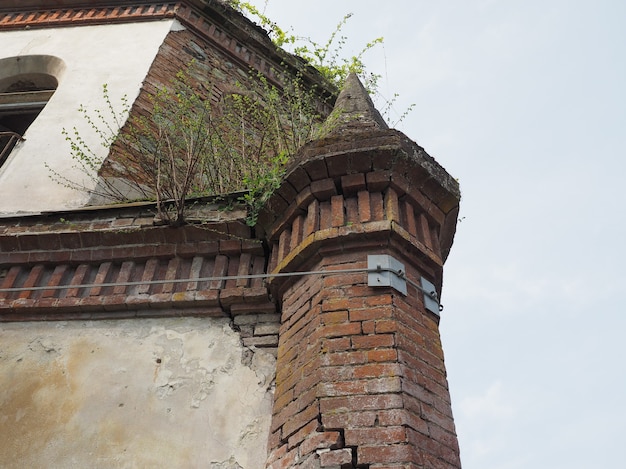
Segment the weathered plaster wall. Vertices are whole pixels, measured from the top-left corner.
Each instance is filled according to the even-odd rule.
[[[13,323],[0,325],[0,467],[7,468],[174,468],[260,468],[264,466],[272,402],[271,387],[275,370],[274,356],[261,351],[251,352],[241,346],[239,334],[231,330],[227,319],[210,319],[179,318],[81,322]]]
[[[108,84],[113,105],[120,107],[120,97],[126,94],[132,102],[139,92],[143,80],[164,38],[171,29],[180,27],[174,20],[135,23],[7,31],[0,32],[0,58],[38,54],[56,56],[64,62],[66,67],[59,81],[58,89],[41,113],[25,134],[25,141],[18,144],[0,170],[0,213],[35,212],[72,208],[85,205],[88,195],[64,187],[52,181],[46,163],[72,181],[84,181],[88,186],[91,182],[84,174],[72,168],[74,164],[70,157],[70,149],[61,132],[63,127],[70,129],[75,126],[96,151],[107,153],[77,110],[81,104],[90,109],[105,109],[105,104],[102,98],[102,84]]]

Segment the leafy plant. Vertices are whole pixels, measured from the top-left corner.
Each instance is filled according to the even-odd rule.
[[[151,199],[157,202],[158,217],[168,223],[179,224],[184,222],[187,198],[247,191],[240,201],[249,207],[249,223],[254,224],[259,209],[280,182],[286,162],[311,136],[323,117],[316,111],[319,99],[314,88],[304,86],[300,76],[285,73],[279,78],[283,85],[279,90],[261,74],[253,74],[246,83],[237,83],[216,105],[207,96],[212,84],[196,80],[195,64],[191,63],[188,68],[177,73],[168,86],[159,88],[150,98],[151,108],[149,113],[136,113],[124,124],[129,108],[127,98],[122,99],[122,111],[116,111],[111,101],[107,86],[103,86],[104,111],[97,110],[90,113],[83,105],[78,109],[111,154],[106,160],[93,150],[75,127],[70,131],[63,129],[76,167],[89,177],[90,185],[72,181],[50,168],[52,178],[69,187],[89,192],[96,198],[110,202],[120,202],[132,199]]]
[[[347,57],[343,54],[348,38],[343,33],[343,29],[354,14],[348,13],[342,18],[326,41],[321,43],[309,37],[301,37],[285,30],[267,16],[250,2],[235,0],[230,0],[232,6],[259,21],[260,25],[266,29],[275,45],[288,50],[304,59],[311,65],[321,72],[323,76],[340,88],[349,74],[354,72],[360,75],[366,87],[370,93],[375,93],[378,88],[378,81],[381,76],[377,74],[367,73],[363,58],[365,53],[384,42],[382,37],[375,38],[369,42],[355,55]]]
[[[118,110],[111,101],[107,85],[103,85],[104,110],[89,111],[81,105],[79,111],[107,151],[96,152],[75,127],[62,133],[70,145],[74,166],[87,176],[87,183],[71,180],[49,167],[53,179],[66,186],[91,193],[93,200],[104,202],[119,202],[138,199],[156,200],[159,219],[172,224],[184,223],[186,202],[190,197],[246,191],[240,199],[248,208],[248,223],[254,224],[260,208],[280,183],[287,161],[308,140],[316,135],[324,116],[319,111],[321,98],[314,86],[304,84],[302,76],[283,70],[274,70],[272,84],[263,74],[255,73],[222,95],[219,102],[212,101],[209,95],[213,85],[191,65],[178,72],[168,85],[157,88],[150,96],[150,109],[132,112],[127,97],[123,97]],[[268,31],[276,46],[289,48],[319,70],[329,81],[340,87],[350,72],[359,73],[371,93],[377,92],[379,75],[367,73],[363,58],[366,52],[383,43],[380,37],[366,44],[357,55],[347,58],[342,55],[347,39],[341,32],[352,15],[345,15],[326,42],[321,43],[286,32],[247,1],[232,0],[233,6],[257,18]],[[390,110],[397,95],[382,110]],[[332,120],[325,123],[326,130],[332,124]]]
[[[247,176],[243,182],[245,187],[250,188],[239,200],[245,204],[248,208],[248,215],[246,221],[249,226],[255,226],[257,221],[259,212],[275,190],[279,188],[284,174],[284,168],[290,156],[285,153],[278,153],[270,162],[268,169],[265,173]]]
[[[97,109],[91,112],[81,104],[78,111],[97,137],[99,141],[99,145],[105,148],[106,152],[98,152],[89,144],[75,127],[69,130],[62,128],[62,134],[71,147],[71,157],[74,162],[74,167],[79,169],[91,183],[79,182],[68,178],[45,163],[46,168],[50,171],[50,176],[55,182],[72,189],[83,191],[87,187],[99,184],[98,170],[102,167],[109,149],[113,144],[118,135],[119,130],[126,120],[130,110],[130,106],[127,96],[121,97],[120,110],[116,109],[111,100],[107,84],[103,84],[102,89],[102,95],[105,105],[104,110]],[[114,185],[97,190],[112,198],[123,197],[121,190]]]

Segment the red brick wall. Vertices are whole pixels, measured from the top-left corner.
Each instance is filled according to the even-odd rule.
[[[325,273],[293,278],[273,278],[272,287],[282,306],[274,408],[269,445],[268,467],[273,469],[290,467],[395,468],[460,468],[459,450],[455,433],[438,324],[440,317],[424,309],[423,294],[410,284],[418,284],[422,276],[441,287],[442,265],[442,227],[455,208],[439,190],[414,185],[424,174],[410,158],[398,158],[391,164],[381,152],[371,151],[349,157],[328,147],[317,150],[333,156],[310,158],[292,170],[282,187],[276,192],[262,218],[272,249],[269,272],[321,271]],[[370,287],[367,283],[367,255],[385,253],[404,263],[409,283],[407,296],[389,287]],[[347,269],[361,270],[349,273],[331,272]],[[436,193],[446,205],[433,200]]]
[[[404,467],[411,463],[419,467],[460,467],[436,316],[424,311],[420,293],[412,287],[406,297],[392,289],[367,287],[367,273],[310,276],[293,284],[284,294],[279,342],[274,415],[269,446],[274,449],[268,462],[272,468],[293,466],[297,463],[317,464],[321,467],[336,466]],[[366,252],[351,252],[326,256],[315,268],[322,270],[366,267]],[[390,253],[397,258],[401,254],[394,250]]]

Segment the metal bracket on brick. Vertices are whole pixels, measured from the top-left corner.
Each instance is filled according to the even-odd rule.
[[[438,296],[435,285],[423,277],[420,278],[420,284],[407,280],[405,270],[405,265],[389,255],[368,255],[368,286],[376,287],[378,286],[391,287],[403,294],[407,296],[407,281],[416,288],[423,293],[425,309],[439,316],[443,307],[439,302]]]
[[[431,282],[427,280],[422,276],[420,280],[421,285],[421,289],[424,294],[424,304],[425,308],[440,317],[440,312],[444,307],[439,303],[437,291],[435,286]]]
[[[405,270],[405,265],[389,255],[368,255],[368,285],[373,287],[382,286],[391,287],[402,293],[403,295],[407,295],[407,290]]]

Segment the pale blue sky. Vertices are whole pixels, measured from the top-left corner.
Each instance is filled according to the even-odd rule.
[[[624,184],[626,143],[626,2],[619,0],[392,0],[386,2],[367,0],[269,0],[266,13],[284,27],[293,26],[297,33],[323,42],[345,13],[355,13],[345,30],[349,37],[348,52],[355,52],[370,39],[384,35],[385,46],[365,57],[371,71],[382,74],[381,91],[388,96],[399,92],[398,112],[413,102],[416,108],[399,127],[460,180],[463,195],[461,218],[453,248],[445,270],[441,330],[464,469],[579,469],[624,467],[623,438],[626,434],[625,311],[623,304],[626,227]]]

